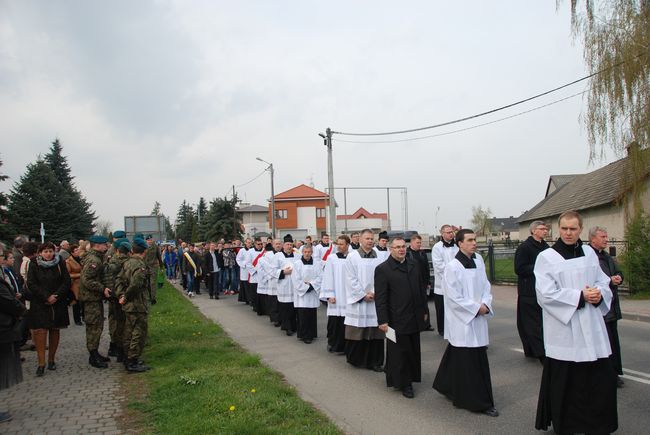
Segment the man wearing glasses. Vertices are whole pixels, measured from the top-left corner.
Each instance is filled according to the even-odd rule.
[[[458,248],[454,242],[454,232],[452,226],[446,224],[441,227],[441,240],[434,245],[431,252],[433,268],[434,268],[434,302],[436,310],[436,319],[438,332],[440,336],[444,336],[444,315],[443,278],[446,265],[455,258]]]

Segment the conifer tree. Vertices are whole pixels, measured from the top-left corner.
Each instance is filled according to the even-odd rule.
[[[9,225],[7,209],[8,201],[7,197],[4,192],[0,191],[0,241],[10,242],[9,241],[12,235],[12,233]],[[0,174],[0,182],[8,179],[8,176]],[[0,168],[3,164],[3,162],[0,158]]]
[[[194,209],[184,200],[179,208],[176,219],[175,226],[175,235],[177,239],[181,239],[185,241],[191,242],[196,240],[192,238],[194,229],[196,225],[195,218],[196,220]]]
[[[238,199],[236,196],[229,200],[226,198],[217,198],[211,201],[210,206],[206,215],[205,219],[202,219],[201,228],[202,226],[205,236],[205,240],[218,240],[222,238],[229,240],[240,238],[242,233],[240,232],[241,224],[240,218],[236,215],[235,210]]]

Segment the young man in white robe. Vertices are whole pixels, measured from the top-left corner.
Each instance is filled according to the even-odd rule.
[[[493,317],[491,287],[486,275],[484,262],[481,256],[476,254],[476,236],[471,229],[461,229],[455,237],[459,250],[454,259],[446,265],[443,278],[443,286],[445,306],[445,328],[444,337],[449,343],[441,361],[432,387],[451,400],[454,406],[476,412],[480,412],[492,417],[499,416],[494,404],[487,350],[489,344],[488,327],[488,319]]]
[[[293,282],[294,300],[294,306],[297,316],[297,338],[307,344],[312,343],[313,339],[317,337],[317,310],[320,305],[320,296],[319,298],[323,270],[319,263],[314,261],[312,254],[313,248],[309,245],[304,245],[301,257],[294,263],[294,270],[291,276]]]
[[[377,254],[377,256],[381,262],[385,261],[389,257],[390,253],[388,247],[388,242],[389,238],[387,233],[388,232],[384,231],[379,233],[377,245],[372,248]]]
[[[328,318],[327,331],[328,344],[327,349],[330,353],[345,354],[345,316],[347,304],[346,287],[345,263],[349,250],[349,246],[350,239],[345,235],[341,235],[336,239],[337,251],[334,255],[330,255],[325,263],[325,267],[321,287],[321,300],[327,301],[327,314]]]
[[[283,249],[274,255],[273,272],[273,276],[277,277],[278,282],[277,287],[277,295],[280,326],[287,336],[293,336],[297,329],[297,319],[293,301],[293,283],[291,278],[294,268],[295,258],[293,252],[293,240],[291,235],[287,234],[284,238]]]
[[[555,433],[612,433],[618,429],[616,373],[609,359],[611,349],[603,316],[609,311],[613,293],[609,289],[610,279],[601,269],[597,255],[591,247],[581,242],[582,220],[578,212],[570,211],[562,214],[558,220],[560,238],[552,246],[539,254],[534,267],[537,300],[543,311],[543,332],[546,357],[544,361],[535,427],[545,431],[552,422]]]
[[[451,225],[445,224],[440,228],[441,240],[434,244],[431,253],[432,263],[434,270],[434,303],[436,310],[436,324],[439,336],[444,336],[444,304],[443,285],[444,273],[446,265],[455,258],[458,248],[454,242],[454,232]]]
[[[247,299],[253,310],[253,311],[257,311],[258,304],[257,291],[258,280],[257,273],[257,264],[265,252],[263,248],[263,241],[259,238],[255,238],[253,249],[249,249],[247,252],[246,264],[245,265],[249,273],[248,280],[248,286]]]
[[[261,316],[269,314],[269,288],[274,278],[264,270],[264,265],[268,260],[268,258],[274,256],[273,244],[269,241],[264,247],[264,253],[255,266],[256,276],[258,281],[257,288],[257,315]]]
[[[266,309],[270,322],[276,327],[280,327],[280,321],[278,305],[278,275],[274,272],[275,264],[275,254],[279,253],[282,249],[283,241],[277,238],[272,240],[272,249],[267,251],[260,261],[262,274],[267,278],[267,289]]]
[[[384,333],[378,329],[378,325],[374,299],[374,270],[382,262],[373,248],[374,236],[372,230],[367,229],[362,231],[360,238],[362,247],[348,255],[345,264],[347,305],[345,321],[345,333],[347,362],[355,366],[369,369],[378,372],[383,372],[384,350]]]
[[[247,297],[246,293],[248,284],[248,278],[249,272],[246,266],[247,261],[248,252],[252,247],[252,241],[250,238],[246,238],[244,242],[244,246],[239,249],[236,256],[236,262],[239,266],[239,275],[240,273],[239,287],[238,302],[246,302],[248,305]]]
[[[313,257],[315,262],[320,263],[322,269],[324,267],[325,263],[331,254],[332,255],[336,252],[336,248],[335,244],[330,242],[330,236],[327,234],[322,234],[321,242],[313,246]]]

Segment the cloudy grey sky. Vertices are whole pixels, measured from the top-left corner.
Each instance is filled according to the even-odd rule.
[[[2,171],[12,178],[0,186],[5,192],[56,136],[61,140],[80,189],[93,204],[98,216],[122,228],[124,215],[149,214],[156,199],[173,219],[181,202],[223,196],[265,169],[255,156],[275,163],[277,193],[305,182],[323,190],[327,185],[326,150],[317,134],[328,127],[338,131],[357,132],[396,130],[429,125],[488,110],[561,85],[586,74],[579,47],[571,39],[568,3],[556,10],[555,0],[486,2],[294,1],[39,1],[1,0],[0,5],[0,116]],[[578,121],[586,102],[580,96],[515,118],[465,132],[418,141],[387,144],[334,143],[335,186],[407,186],[410,228],[432,233],[435,222],[468,225],[473,204],[489,207],[497,217],[516,216],[542,199],[549,174],[578,173],[594,169],[616,158],[612,154],[590,166],[586,134]],[[485,118],[412,136],[442,133],[509,116],[585,90],[585,83]],[[348,196],[348,212],[362,206],[374,212],[386,211],[385,192],[351,192]],[[263,176],[237,190],[246,201],[262,204],[269,195],[269,178]],[[395,226],[403,226],[400,193],[391,196],[391,212]]]

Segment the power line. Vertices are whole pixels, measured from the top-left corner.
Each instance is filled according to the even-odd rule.
[[[431,135],[403,139],[378,141],[357,141],[338,139],[333,139],[333,141],[338,142],[361,144],[371,143],[378,144],[382,144],[414,141],[449,135],[475,129],[481,127],[507,120],[553,105],[578,96],[585,94],[588,90],[583,91],[549,103],[521,112],[512,115],[469,127]]]
[[[333,134],[352,136],[376,136],[391,135],[409,133],[437,128],[473,119],[480,117],[513,107],[549,94],[573,85],[589,79],[597,75],[624,64],[628,61],[634,59],[644,56],[647,53],[643,52],[642,53],[614,64],[608,67],[578,79],[552,89],[512,103],[493,109],[469,116],[441,123],[428,126],[404,130],[386,132],[366,133],[355,133],[332,131]]]
[[[236,185],[233,187],[238,188],[239,188],[247,185],[258,179],[260,177],[266,172],[266,169],[263,170],[253,178],[239,185]],[[229,188],[225,194],[224,193],[224,197],[228,197],[227,196],[231,189]]]

